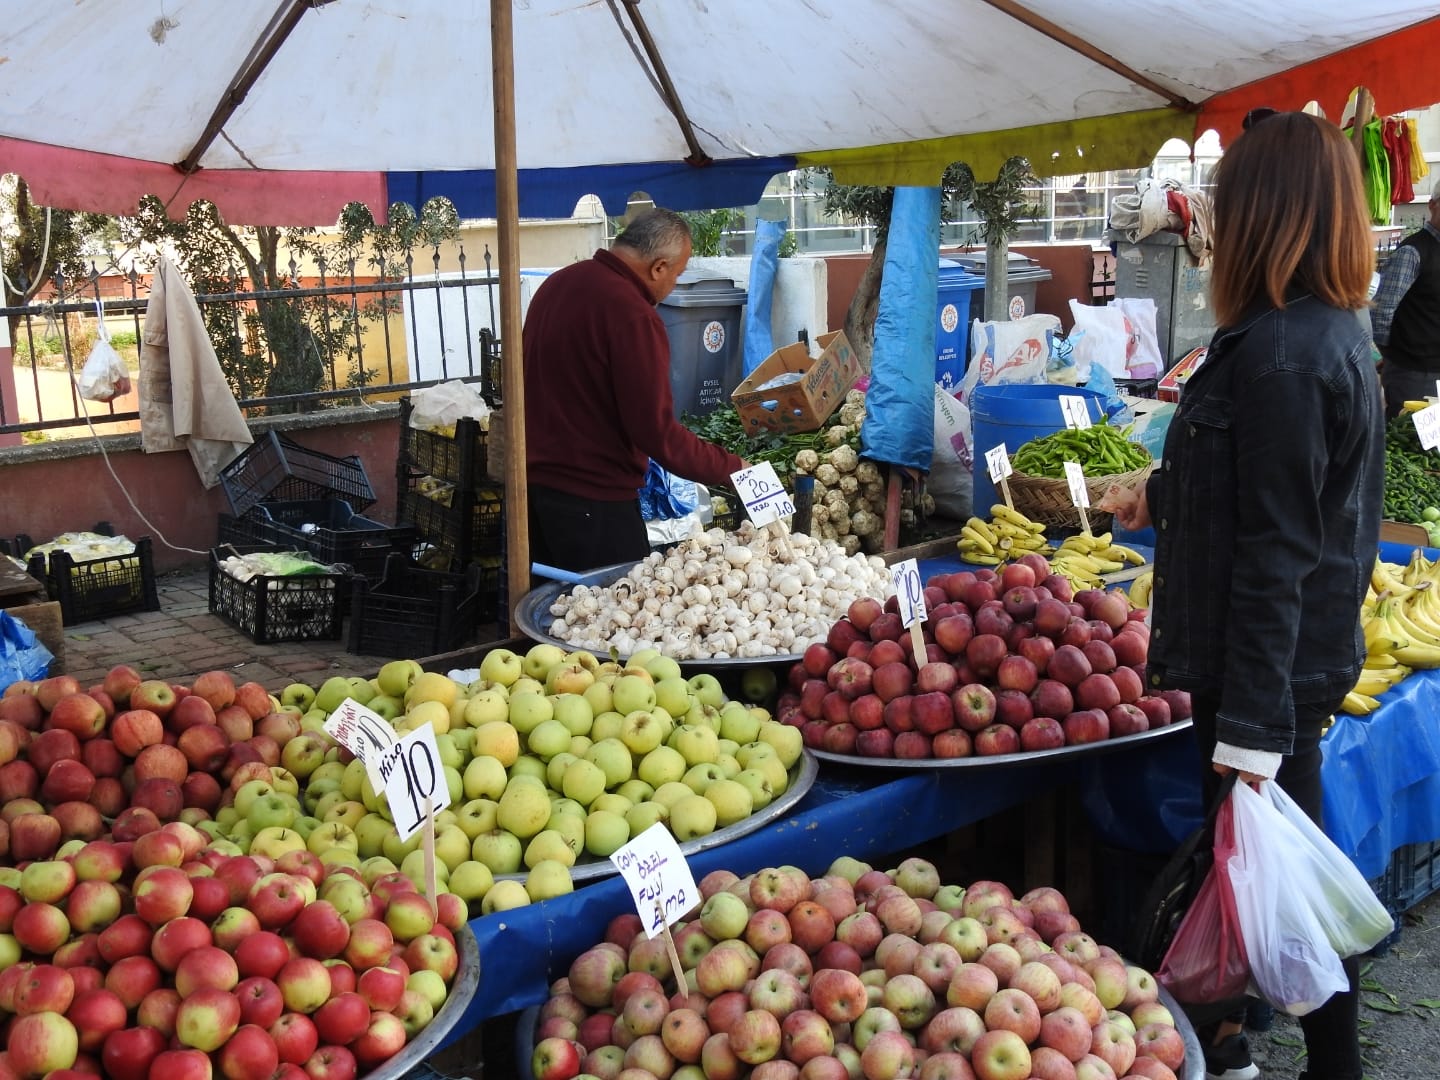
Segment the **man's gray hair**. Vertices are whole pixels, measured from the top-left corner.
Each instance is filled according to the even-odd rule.
[[[623,245],[647,260],[679,257],[686,241],[691,239],[691,231],[688,222],[678,213],[664,208],[652,208],[639,213],[626,224],[614,241],[616,245]]]

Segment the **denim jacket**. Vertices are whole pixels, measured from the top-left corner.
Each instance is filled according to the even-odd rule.
[[[1291,300],[1284,310],[1257,309],[1213,337],[1203,366],[1188,380],[1167,436],[1162,461],[1147,485],[1147,498],[1157,537],[1151,638],[1147,678],[1152,688],[1173,687],[1220,694],[1217,740],[1240,747],[1289,754],[1294,740],[1294,703],[1336,703],[1354,686],[1365,653],[1358,617],[1376,557],[1383,495],[1383,408],[1367,335],[1354,314],[1306,296]]]

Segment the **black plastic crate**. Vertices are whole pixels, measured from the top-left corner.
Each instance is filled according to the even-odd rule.
[[[359,515],[347,501],[334,499],[259,503],[240,519],[221,514],[219,541],[264,544],[309,551],[319,561],[329,564],[346,564],[358,573],[376,581],[383,573],[387,557],[394,551],[409,552],[417,541],[417,530],[412,526],[390,526]]]
[[[503,488],[497,485],[485,485],[475,490],[450,488],[450,506],[421,492],[422,476],[403,477],[399,492],[398,521],[415,526],[420,540],[439,549],[450,558],[452,569],[458,571],[479,557],[499,555],[504,547],[503,511]]]
[[[392,555],[382,580],[373,585],[358,576],[352,580],[351,614],[347,651],[364,655],[418,658],[456,650],[471,641],[483,619],[485,570],[471,565],[463,574],[426,570],[408,564],[401,556]]]
[[[160,609],[153,559],[152,541],[148,536],[138,540],[132,553],[77,561],[67,552],[37,553],[28,560],[27,569],[32,576],[45,583],[48,597],[60,603],[63,622],[68,626],[137,611],[156,611]],[[19,550],[28,552],[35,544],[23,534],[16,539]],[[113,535],[112,531],[103,531],[103,535]]]
[[[225,545],[211,551],[209,574],[209,610],[243,632],[258,644],[315,640],[339,640],[342,635],[341,602],[348,592],[349,575],[342,573],[284,576],[261,575],[242,581],[226,572],[221,565],[222,560],[233,554],[244,555],[273,550],[269,545]]]
[[[375,494],[361,459],[355,455],[339,458],[307,448],[271,430],[260,437],[245,451],[221,471],[220,482],[235,514],[242,517],[253,507],[263,502],[276,502],[342,499],[359,511],[375,503]]]
[[[488,434],[474,418],[462,418],[456,422],[454,437],[409,426],[413,408],[409,397],[400,401],[400,433],[398,461],[400,468],[432,476],[460,487],[473,489],[488,483]]]

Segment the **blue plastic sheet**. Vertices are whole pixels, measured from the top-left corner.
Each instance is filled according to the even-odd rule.
[[[898,187],[895,192],[875,332],[871,379],[866,400],[866,420],[862,432],[865,457],[928,473],[933,453],[936,311],[940,212],[940,188]]]
[[[17,682],[46,678],[53,656],[28,626],[5,610],[0,610],[0,692]]]
[[[786,222],[760,219],[756,223],[750,273],[748,278],[742,365],[743,376],[747,377],[770,355],[774,348],[771,319],[773,291],[778,268],[779,248],[787,228]]]
[[[645,483],[638,492],[643,520],[667,520],[682,517],[694,511],[699,506],[699,493],[695,482],[672,475],[652,459],[649,463]]]

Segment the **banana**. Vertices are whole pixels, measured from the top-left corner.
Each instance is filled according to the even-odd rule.
[[[1409,413],[1419,412],[1429,407],[1433,403],[1427,400],[1422,399],[1418,400],[1408,400],[1402,403],[1402,410]]]
[[[1384,562],[1377,557],[1376,563],[1372,569],[1371,584],[1376,594],[1388,593],[1393,596],[1398,595],[1403,595],[1409,591],[1410,587],[1402,582],[1399,575],[1403,568],[1398,565]]]
[[[965,561],[978,564],[993,566],[1001,564],[1004,560],[998,556],[982,554],[970,554]]]
[[[978,517],[972,516],[965,522],[965,527],[971,529],[982,538],[992,544],[998,539],[998,535],[993,527],[989,523]]]
[[[1128,594],[1130,602],[1134,608],[1144,608],[1149,606],[1151,594],[1153,589],[1153,571],[1146,571],[1138,576],[1131,584]]]
[[[1440,667],[1440,636],[1433,635],[1412,621],[1402,605],[1394,599],[1383,600],[1377,611],[1381,612],[1380,617],[1390,623],[1392,636],[1402,640],[1408,639],[1403,647],[1391,650],[1391,654],[1402,663],[1413,668],[1431,668]]]
[[[1362,669],[1362,674],[1353,688],[1354,692],[1372,697],[1376,697],[1390,689],[1399,680],[1386,673],[1376,672],[1370,669]]]
[[[967,524],[961,531],[962,541],[969,540],[980,553],[986,555],[994,555],[996,551],[995,541],[983,535],[971,525]]]
[[[1035,522],[1012,508],[1002,503],[998,503],[991,506],[991,514],[992,518],[1009,522],[1016,525],[1034,530],[1043,530],[1044,526]]]
[[[1431,568],[1429,561],[1424,558],[1419,549],[1416,549],[1400,575],[1402,583],[1412,588],[1424,581]]]
[[[1346,695],[1341,707],[1344,712],[1353,715],[1367,715],[1379,708],[1380,702],[1373,697],[1357,693],[1352,691]]]
[[[1387,651],[1383,653],[1370,652],[1365,658],[1364,668],[1374,670],[1385,670],[1400,669],[1407,675],[1411,672]]]

